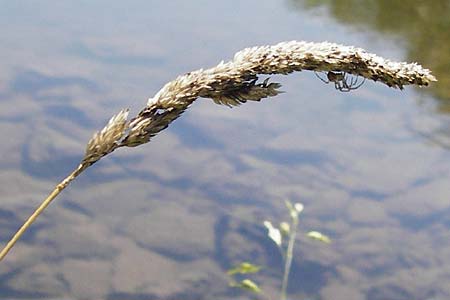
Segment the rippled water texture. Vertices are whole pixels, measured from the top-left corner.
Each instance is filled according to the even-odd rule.
[[[283,84],[284,95],[231,109],[201,98],[179,119],[145,146],[118,150],[82,174],[43,214],[0,265],[0,299],[251,299],[251,295],[229,288],[226,270],[245,259],[266,267],[254,278],[272,300],[277,298],[282,276],[282,262],[276,247],[268,240],[262,221],[286,219],[285,199],[305,204],[289,287],[290,299],[358,299],[450,299],[450,117],[450,55],[450,6],[448,1],[269,1],[173,1],[2,1],[0,12],[0,134],[0,239],[2,246],[56,183],[76,167],[93,132],[101,128],[113,114],[128,106],[134,115],[161,86],[178,75],[202,67],[212,66],[247,46],[272,44],[285,40],[331,41],[361,47],[385,57],[402,61],[416,61],[433,70],[439,82],[426,89],[407,88],[402,92],[370,81],[351,93],[341,93],[308,72],[272,78]],[[328,245],[309,240],[303,235],[312,228],[331,236],[333,243]]]

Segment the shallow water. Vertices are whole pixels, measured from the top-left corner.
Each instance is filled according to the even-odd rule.
[[[332,1],[319,5],[314,1],[262,1],[237,2],[183,1],[81,2],[4,2],[0,11],[0,129],[4,141],[0,145],[0,242],[4,243],[51,189],[79,163],[87,140],[115,113],[128,106],[135,114],[164,83],[185,72],[213,65],[245,47],[289,40],[331,41],[361,47],[390,59],[416,61],[432,69],[440,82],[425,90],[408,87],[402,92],[369,81],[352,93],[340,93],[309,72],[275,77],[286,93],[259,103],[250,103],[229,110],[202,98],[168,128],[145,146],[117,151],[83,173],[43,214],[0,265],[0,299],[248,299],[252,296],[229,288],[226,270],[240,261],[249,260],[267,267],[255,279],[272,300],[277,297],[282,275],[281,259],[274,245],[267,239],[262,223],[266,218],[276,222],[287,219],[284,199],[305,204],[290,282],[290,299],[448,299],[450,295],[450,213],[450,139],[448,54],[450,9],[447,1],[413,2],[406,10],[400,1],[373,1],[363,6],[357,1]],[[330,235],[334,243],[326,246],[303,236],[311,228]]]

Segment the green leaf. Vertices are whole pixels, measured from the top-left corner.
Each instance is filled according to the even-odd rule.
[[[292,204],[289,200],[285,200],[285,204],[289,211],[291,211],[295,210]]]
[[[243,262],[237,266],[233,268],[228,270],[227,273],[228,275],[241,274],[245,274],[254,273],[258,272],[261,268],[261,266],[259,266],[252,264],[248,262]]]
[[[282,241],[282,236],[280,230],[274,227],[271,222],[266,220],[265,222],[264,220],[264,225],[268,230],[268,235],[271,240],[279,247],[281,247]]]
[[[231,283],[230,286],[240,288],[256,293],[260,293],[261,291],[261,290],[257,284],[251,280],[249,279],[245,279],[238,283]]]
[[[299,213],[301,213],[303,211],[304,207],[305,206],[301,203],[296,203],[294,206],[295,210]]]
[[[290,225],[286,222],[281,222],[279,226],[280,229],[279,229],[283,237],[284,236],[289,236],[290,230]]]
[[[303,208],[298,205],[296,205],[300,203],[297,203],[294,207],[290,201],[286,200],[285,203],[285,204],[289,211],[290,215],[292,219],[297,219],[298,217],[299,212],[301,211],[300,208]]]
[[[307,236],[313,239],[326,243],[331,243],[331,239],[327,236],[317,231],[311,231],[307,233]]]

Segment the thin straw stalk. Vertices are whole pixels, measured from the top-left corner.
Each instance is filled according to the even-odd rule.
[[[11,239],[0,253],[0,261],[7,255],[10,250],[15,244],[23,234],[32,224],[37,218],[45,209],[70,183],[72,181],[85,169],[81,163],[72,173],[59,183],[51,193],[39,206],[33,213],[24,223]]]

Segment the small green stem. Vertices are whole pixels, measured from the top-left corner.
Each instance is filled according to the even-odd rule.
[[[298,223],[298,215],[294,217],[293,216],[292,220],[290,237],[286,251],[285,260],[284,272],[281,291],[281,300],[286,300],[287,296],[287,289],[290,270],[292,262],[294,245],[295,243],[296,234]]]

